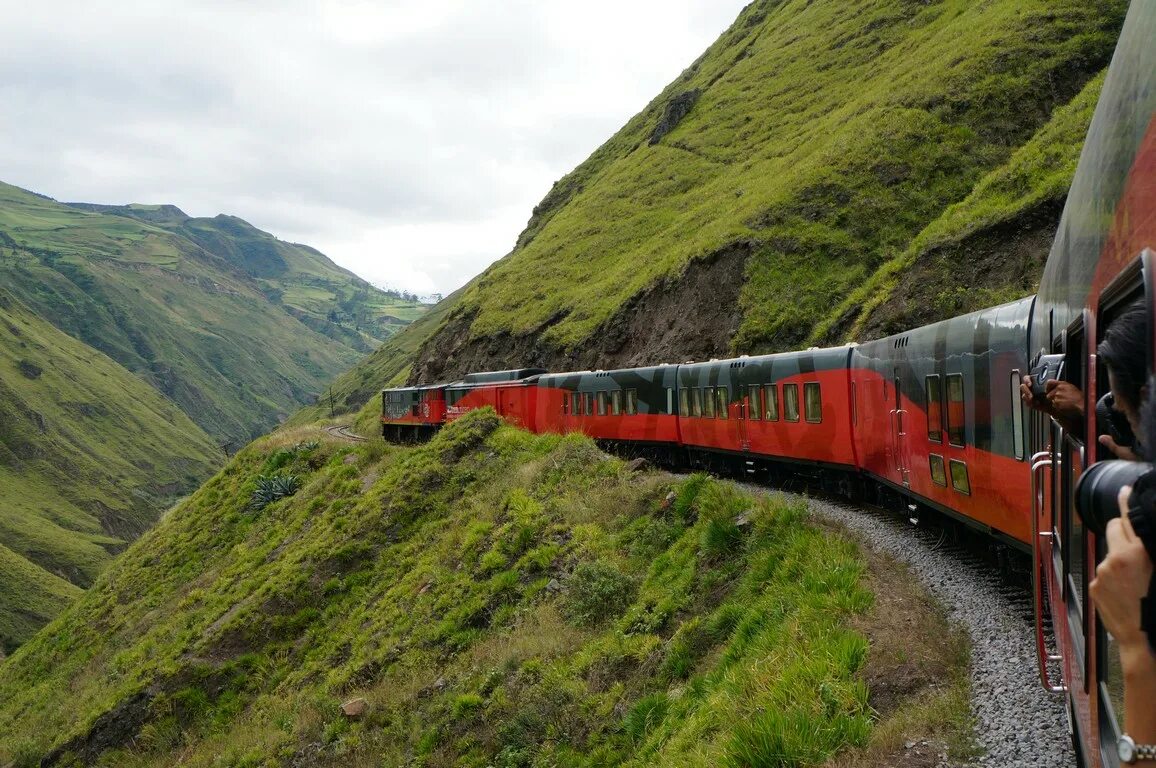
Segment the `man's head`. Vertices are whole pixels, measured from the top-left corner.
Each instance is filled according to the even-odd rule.
[[[1115,399],[1116,408],[1125,414],[1135,434],[1141,435],[1140,410],[1147,397],[1148,325],[1147,313],[1143,300],[1138,300],[1126,308],[1111,324],[1097,350],[1098,358],[1108,369],[1109,385]]]

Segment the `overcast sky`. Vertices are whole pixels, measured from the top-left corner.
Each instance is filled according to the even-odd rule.
[[[672,80],[732,23],[748,0],[380,0],[373,2],[262,0],[195,2],[144,0],[112,3],[0,0],[0,179],[64,201],[174,203],[193,216],[233,213],[285,240],[310,244],[368,280],[421,294],[448,293],[509,251],[535,205],[556,180],[582,161]]]

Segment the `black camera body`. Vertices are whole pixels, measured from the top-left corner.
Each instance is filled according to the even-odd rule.
[[[1064,354],[1051,354],[1040,356],[1035,367],[1031,369],[1030,374],[1032,381],[1031,389],[1034,398],[1041,401],[1044,397],[1046,392],[1046,384],[1052,380],[1059,380],[1062,376],[1064,360]]]
[[[1097,435],[1108,434],[1117,445],[1136,448],[1136,437],[1125,414],[1115,409],[1115,401],[1113,393],[1109,392],[1097,401],[1096,410]]]
[[[1134,489],[1129,501],[1129,519],[1140,534],[1140,528],[1152,529],[1146,518],[1152,517],[1152,505],[1143,503],[1146,489],[1151,486],[1150,493],[1156,495],[1156,474],[1152,463],[1138,461],[1110,460],[1095,463],[1082,473],[1076,487],[1076,504],[1077,510],[1086,527],[1100,537],[1104,536],[1108,522],[1119,516],[1118,496],[1122,487],[1130,485]],[[1156,531],[1153,531],[1151,546],[1145,540],[1150,552],[1156,549]],[[1137,527],[1137,522],[1141,517],[1146,519]]]

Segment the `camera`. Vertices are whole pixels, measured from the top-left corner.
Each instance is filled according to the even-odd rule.
[[[1115,401],[1113,393],[1109,392],[1097,401],[1096,412],[1097,435],[1108,434],[1118,446],[1135,447],[1136,437],[1126,416],[1121,412],[1115,409]]]
[[[1147,530],[1152,527],[1146,523],[1152,512],[1152,505],[1144,503],[1146,494],[1156,495],[1156,476],[1152,463],[1135,461],[1111,460],[1095,463],[1082,474],[1076,486],[1076,504],[1077,510],[1086,527],[1098,536],[1103,536],[1109,521],[1119,515],[1118,496],[1121,488],[1128,485],[1133,486],[1133,493],[1129,500],[1129,518],[1139,534],[1141,528]],[[1142,523],[1138,524],[1140,518],[1144,519]]]
[[[1041,355],[1036,365],[1031,369],[1030,374],[1032,381],[1031,389],[1034,399],[1043,399],[1046,392],[1046,385],[1048,381],[1060,379],[1063,371],[1064,355],[1060,354]]]

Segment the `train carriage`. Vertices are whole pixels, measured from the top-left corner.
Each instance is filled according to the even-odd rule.
[[[429,439],[438,428],[444,424],[446,416],[445,385],[430,385],[387,389],[382,391],[382,422],[383,438],[400,442],[412,442]]]
[[[857,464],[853,445],[847,367],[849,346],[681,365],[678,372],[678,400],[682,443],[689,448],[720,452],[742,461],[754,471],[765,464],[767,459],[794,462],[805,462],[824,467],[853,470]]]
[[[676,373],[679,365],[656,366],[608,371],[587,371],[544,375],[537,378],[539,431],[560,433],[581,432],[595,439],[617,441],[636,454],[648,454],[657,451],[668,457],[680,441],[675,404]]]
[[[494,372],[472,373],[464,377],[461,381],[446,385],[446,421],[452,421],[471,410],[489,406],[510,423],[531,431],[537,431],[535,419],[537,410],[537,378],[546,371],[540,368],[521,368]]]
[[[1019,394],[1020,379],[1027,373],[1027,328],[1034,299],[1029,298],[944,321],[854,347],[851,357],[851,378],[854,406],[856,451],[862,471],[898,492],[1026,550],[1030,549],[1029,476],[1025,466],[1024,413]]]
[[[1148,330],[1152,333],[1153,269],[1156,265],[1156,42],[1156,3],[1132,3],[1100,96],[1038,292],[1031,322],[1029,348],[1033,358],[1046,353],[1064,355],[1062,378],[1079,387],[1084,397],[1085,422],[1079,434],[1050,419],[1034,413],[1029,427],[1032,531],[1037,622],[1038,667],[1046,689],[1067,695],[1079,761],[1088,766],[1118,766],[1117,741],[1121,734],[1122,686],[1114,648],[1088,597],[1088,586],[1106,545],[1084,527],[1074,504],[1074,490],[1081,475],[1093,461],[1110,459],[1090,435],[1096,435],[1095,402],[1108,391],[1107,378],[1094,353],[1111,320],[1128,304],[1139,299],[1148,309]],[[1042,616],[1050,610],[1058,648],[1054,654],[1045,647]],[[1051,662],[1059,662],[1063,678],[1054,678]],[[1147,370],[1153,369],[1151,343]]]

